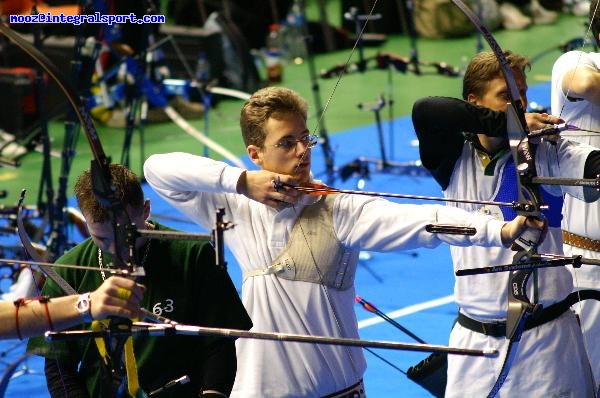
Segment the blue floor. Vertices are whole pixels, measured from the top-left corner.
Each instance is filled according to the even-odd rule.
[[[433,250],[420,250],[387,254],[366,253],[358,268],[356,279],[357,294],[376,305],[380,309],[422,339],[432,344],[447,344],[447,339],[457,310],[452,298],[454,279],[448,246],[443,246]],[[369,397],[405,397],[409,398],[430,397],[429,393],[407,378],[402,372],[426,357],[427,353],[380,349],[374,351],[380,358],[367,351],[368,368],[365,378],[366,389]],[[431,177],[419,175],[408,175],[404,173],[413,169],[398,169],[391,173],[380,173],[373,165],[363,190],[424,195],[440,195],[439,189]],[[374,126],[365,126],[333,135],[330,141],[335,152],[335,164],[338,169],[359,156],[380,157],[377,141],[377,131]],[[31,358],[17,367],[17,376],[9,384],[5,397],[47,397],[42,362],[37,358]],[[415,135],[409,118],[403,116],[393,123],[393,150],[390,149],[390,127],[387,121],[382,125],[386,146],[386,155],[390,161],[406,162],[418,159],[418,148],[414,145]],[[365,339],[415,343],[412,339],[392,325],[363,309],[358,303],[356,307],[361,337]],[[151,200],[154,218],[171,226],[185,230],[198,232],[195,226],[176,214],[150,190],[145,191]],[[14,364],[23,353],[24,345],[13,340],[0,343],[0,372],[5,373],[7,365]],[[544,105],[548,104],[549,83],[530,87],[529,100]],[[313,151],[313,170],[316,175],[324,178],[324,163],[321,149],[316,147]],[[236,263],[230,253],[226,252],[231,277],[238,287],[241,282],[241,276]],[[336,178],[334,185],[340,188],[355,189],[358,179],[352,177],[344,182]]]

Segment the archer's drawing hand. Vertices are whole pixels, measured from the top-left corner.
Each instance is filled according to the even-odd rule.
[[[545,113],[526,113],[525,116],[527,125],[530,132],[532,132],[553,127],[555,125],[565,123],[564,119]],[[560,134],[555,134],[553,135],[548,135],[544,136],[545,139],[556,140],[560,139]],[[537,138],[529,142],[535,143],[539,142],[540,138]]]
[[[297,181],[292,176],[288,175],[275,173],[265,170],[260,170],[256,171],[245,171],[240,177],[237,187],[237,191],[249,198],[274,208],[280,209],[296,203],[300,194],[299,192],[292,188],[280,185],[282,184],[297,185]]]
[[[548,230],[547,220],[533,217],[527,217],[519,215],[513,220],[504,224],[501,233],[503,245],[509,248],[514,241],[528,230],[531,230],[536,233],[540,233],[540,237],[538,243],[542,243],[545,238]]]
[[[116,316],[128,318],[141,318],[140,303],[144,293],[145,287],[136,283],[132,280],[116,276],[111,276],[99,287],[94,291],[90,293],[91,313],[94,320],[103,319],[110,316]]]

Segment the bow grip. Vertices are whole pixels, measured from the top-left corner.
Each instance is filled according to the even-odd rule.
[[[515,240],[511,246],[511,250],[515,251],[528,250],[533,250],[537,249],[541,235],[541,230],[536,229],[528,228]]]

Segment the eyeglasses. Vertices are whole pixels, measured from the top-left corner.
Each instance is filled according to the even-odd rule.
[[[274,147],[279,148],[289,153],[292,149],[296,149],[299,142],[308,149],[315,147],[318,143],[318,137],[315,135],[305,135],[300,138],[286,137],[282,139],[276,144],[272,145]]]

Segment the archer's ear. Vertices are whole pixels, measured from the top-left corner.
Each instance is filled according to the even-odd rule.
[[[249,157],[252,162],[258,166],[262,166],[263,162],[262,157],[262,153],[261,149],[257,146],[253,145],[249,145],[247,148],[247,152]]]
[[[144,220],[146,220],[149,218],[151,211],[150,200],[148,199],[146,199],[144,203]]]
[[[468,102],[472,104],[477,105],[477,97],[473,94],[468,94],[467,98],[467,102]]]

